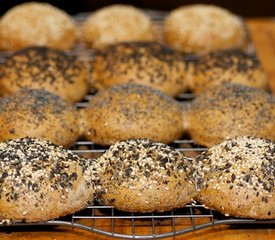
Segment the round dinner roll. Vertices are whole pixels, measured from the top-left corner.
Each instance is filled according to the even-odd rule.
[[[212,88],[207,90],[200,95],[192,102],[190,107],[186,114],[185,118],[187,123],[187,129],[190,134],[192,139],[199,144],[210,147],[219,143],[226,139],[244,135],[259,137],[275,140],[275,98],[263,90],[235,84],[225,84],[222,86],[215,86]]]
[[[24,87],[36,89],[43,89],[56,94],[70,102],[76,102],[82,99],[88,91],[88,84],[87,80],[88,76],[88,68],[74,57],[66,55],[64,52],[58,50],[42,47],[31,47],[16,52],[6,60],[1,69],[0,78],[0,91],[4,96],[15,92]]]
[[[172,96],[175,96],[184,91],[187,85],[186,76],[186,64],[182,56],[176,52],[158,43],[150,42],[125,42],[112,45],[97,53],[95,59],[92,63],[92,74],[91,85],[97,89],[104,89],[120,83],[135,83],[149,86],[156,88],[165,93]]]
[[[118,141],[133,138],[146,138],[165,143],[170,142],[182,136],[183,132],[183,121],[182,106],[175,100],[159,91],[146,86],[134,84],[120,84],[105,90],[99,91],[89,102],[87,107],[82,112],[83,117],[84,133],[85,138],[98,144],[103,145],[111,145]]]
[[[200,190],[197,199],[203,204],[224,214],[237,217],[261,219],[275,219],[275,210],[274,206],[275,202],[275,145],[270,141],[263,139],[244,136],[222,142],[218,145],[211,148],[206,152],[199,156],[195,165],[198,182]]]
[[[241,48],[245,46],[247,42],[247,38],[242,21],[236,16],[225,9],[213,5],[197,4],[193,4],[191,5],[183,6],[172,11],[166,18],[164,22],[164,27],[163,29],[165,41],[173,48],[181,52],[200,54],[217,50],[235,48]]]
[[[108,45],[124,41],[150,41],[155,40],[156,36],[156,30],[154,25],[150,18],[140,10],[133,6],[129,5],[117,4],[104,7],[96,11],[91,15],[87,18],[83,25],[82,30],[82,39],[88,47],[97,49],[106,47]]]
[[[221,85],[228,82],[239,84],[262,89],[267,89],[268,82],[266,74],[257,57],[255,54],[248,54],[241,50],[226,50],[222,51],[219,51],[206,54],[200,58],[198,62],[195,63],[194,72],[190,82],[190,87],[194,93],[198,94],[205,90],[205,89],[210,88],[216,85]]]
[[[31,2],[27,2],[14,7],[5,13],[0,20],[0,49],[5,50],[12,51],[34,45],[39,46],[46,46],[64,50],[69,49],[74,45],[76,38],[76,31],[74,23],[67,13],[47,3]]]
[[[34,137],[48,140],[58,145],[66,146],[70,146],[73,144],[80,134],[78,119],[76,109],[59,97],[43,90],[32,90],[24,89],[12,95],[0,98],[0,141],[25,137]]]
[[[134,212],[159,212],[168,211],[177,208],[184,207],[197,193],[192,176],[193,171],[191,163],[192,159],[187,158],[180,152],[164,144],[145,139],[137,139],[133,140],[122,141],[115,144],[105,153],[100,158],[96,160],[96,167],[98,170],[99,182],[97,186],[97,197],[102,204],[111,205],[120,210]]]
[[[93,174],[90,160],[84,159],[61,147],[55,145],[50,142],[33,138],[23,138],[0,143],[0,163],[1,167],[0,178],[0,184],[1,188],[0,195],[0,219],[2,223],[21,222],[34,222],[45,221],[76,212],[86,206],[93,199],[95,192],[92,182]]]

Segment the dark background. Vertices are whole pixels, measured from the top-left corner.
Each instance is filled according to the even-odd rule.
[[[128,1],[120,1],[100,0],[96,1],[88,0],[76,0],[72,1],[60,0],[56,0],[54,1],[44,1],[50,3],[66,11],[71,14],[75,14],[79,12],[92,11],[104,6],[115,3],[121,3],[134,5],[138,7],[155,9],[162,10],[170,10],[183,5],[194,3],[200,3],[215,4],[222,7],[226,8],[230,10],[236,14],[246,17],[252,17],[275,16],[275,0],[235,0],[215,0],[209,1],[203,0],[199,1],[177,0],[168,0],[164,1],[158,0],[150,0]],[[0,0],[0,16],[10,8],[25,1],[13,0]]]

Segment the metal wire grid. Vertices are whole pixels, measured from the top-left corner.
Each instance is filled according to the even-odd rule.
[[[122,212],[117,210],[112,206],[101,206],[97,204],[88,205],[86,209],[67,217],[45,222],[31,223],[19,223],[7,225],[1,223],[0,226],[32,226],[36,225],[51,226],[67,226],[82,229],[91,232],[117,238],[140,239],[153,239],[171,237],[213,226],[223,224],[269,224],[275,224],[275,220],[262,221],[250,219],[229,218],[221,215],[204,207],[203,205],[193,204],[188,205],[183,208],[168,212],[162,213],[155,213],[141,214]],[[86,157],[93,158],[98,157],[104,153],[107,149],[88,141],[80,141],[75,143],[71,150],[75,153]],[[170,145],[183,152],[188,156],[193,156],[208,149],[197,145],[193,140],[190,140],[187,135],[182,139],[176,140]],[[67,51],[68,54],[78,57],[82,61],[92,61],[94,58],[94,51],[91,49],[86,49],[83,44],[78,43],[74,49]],[[153,10],[143,10],[148,13],[159,28],[162,27],[163,20],[167,13]],[[76,104],[76,108],[85,108],[88,102],[93,96],[96,91],[92,91],[85,97],[83,101]],[[182,93],[176,99],[181,102],[189,101],[193,99],[194,95],[190,93]],[[81,13],[73,17],[80,26],[87,17],[88,13]],[[11,55],[8,51],[0,54],[0,63],[4,62],[7,57]],[[186,56],[187,60],[194,61],[197,59],[193,56]],[[247,52],[253,52],[253,45],[251,45]]]
[[[69,217],[44,222],[32,223],[21,223],[1,226],[20,226],[24,227],[29,226],[64,226],[78,228],[90,232],[103,235],[110,237],[124,239],[158,239],[162,238],[173,237],[206,228],[224,224],[228,225],[251,224],[268,224],[269,228],[273,223],[275,227],[275,220],[264,220],[242,219],[233,218],[222,216],[215,212],[205,208],[201,205],[191,204],[193,205],[188,205],[181,209],[163,213],[157,213],[139,214],[122,212],[115,209],[111,206],[90,205],[85,209]]]

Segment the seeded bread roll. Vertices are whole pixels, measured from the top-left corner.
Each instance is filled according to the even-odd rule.
[[[88,202],[93,200],[94,194],[94,187],[92,183],[91,161],[86,159],[81,158],[69,151],[44,140],[40,140],[33,138],[23,138],[0,143],[0,163],[1,167],[0,178],[1,191],[0,192],[0,220],[7,223],[12,222],[30,222],[45,221],[69,214],[79,210],[85,206]]]
[[[57,50],[41,47],[30,47],[17,52],[7,59],[1,69],[0,78],[0,91],[4,96],[15,92],[24,87],[36,89],[44,89],[50,92],[54,93],[71,102],[76,102],[82,99],[88,91],[88,85],[87,80],[88,74],[88,70],[82,63],[77,61],[76,58],[67,55],[63,52]]]
[[[275,101],[274,97],[262,90],[240,85],[229,84],[225,84],[222,86],[216,86],[207,90],[197,97],[191,104],[186,117],[187,124],[187,128],[192,138],[199,144],[209,147],[221,142],[226,139],[244,135],[259,137],[275,140]]]
[[[104,7],[96,11],[90,16],[86,20],[82,28],[82,39],[88,47],[97,49],[106,47],[108,45],[124,41],[153,41],[156,37],[156,30],[150,18],[137,8],[130,5],[115,4],[110,6]]]
[[[95,59],[92,64],[92,78],[91,85],[98,89],[104,89],[120,83],[135,83],[149,86],[156,88],[165,93],[172,96],[176,96],[177,95],[186,89],[187,82],[186,79],[186,65],[181,55],[170,49],[158,43],[150,42],[126,42],[113,45],[108,47],[104,50],[97,53]]]
[[[172,98],[165,95],[159,91],[146,86],[134,84],[121,84],[99,92],[89,101],[88,107],[83,110],[84,137],[89,140],[102,145],[110,145],[118,141],[133,138],[147,138],[165,143],[170,142],[181,137],[184,131],[182,121],[182,109],[180,104]]]
[[[200,189],[197,199],[208,207],[216,210],[226,215],[231,215],[237,217],[261,219],[275,219],[275,210],[274,206],[275,202],[275,156],[274,152],[275,146],[271,141],[252,137],[239,137],[234,139],[226,141],[218,145],[211,148],[206,152],[197,158],[196,167],[197,176]]]
[[[183,6],[172,11],[165,20],[164,25],[164,37],[166,42],[174,49],[182,52],[199,54],[224,49],[237,48],[241,48],[245,46],[247,41],[245,32],[242,21],[236,16],[225,9],[212,5],[194,4],[193,5]]]
[[[190,89],[197,94],[203,91],[216,85],[221,85],[229,82],[248,86],[263,89],[267,89],[267,77],[263,68],[260,63],[255,54],[248,54],[241,50],[224,50],[210,53],[205,55],[201,57],[199,61],[195,64],[194,73],[191,79]]]
[[[162,212],[185,206],[196,194],[195,184],[191,177],[192,172],[191,159],[187,158],[181,153],[164,144],[145,139],[132,140],[122,141],[115,144],[104,154],[100,158],[96,160],[99,177],[99,200],[106,205],[112,205],[116,208],[121,210],[135,212],[151,212],[155,211]]]
[[[46,46],[64,50],[69,49],[74,45],[76,38],[76,31],[74,23],[67,13],[47,3],[29,2],[30,3],[25,3],[15,6],[3,15],[0,20],[0,49],[11,51],[35,45],[38,46]]]
[[[78,121],[76,109],[72,106],[64,101],[59,97],[51,93],[49,93],[43,90],[30,90],[24,89],[12,95],[0,98],[0,141],[2,141],[30,136],[51,141],[56,144],[65,146],[69,146],[73,144],[80,134],[78,127]]]

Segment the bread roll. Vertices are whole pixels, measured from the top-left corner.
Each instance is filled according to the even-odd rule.
[[[91,85],[97,89],[104,89],[120,83],[135,83],[150,86],[159,90],[171,96],[175,96],[185,90],[187,85],[186,72],[186,64],[182,56],[174,51],[158,43],[150,42],[126,42],[120,43],[108,47],[102,51],[99,51],[96,55],[95,60],[92,64],[92,78]]]
[[[86,20],[82,28],[82,39],[88,47],[97,49],[106,47],[108,45],[124,41],[153,41],[156,37],[156,30],[150,18],[145,14],[137,8],[130,5],[115,4],[108,6],[104,7],[96,11],[90,16]]]
[[[274,153],[275,145],[270,141],[258,138],[244,136],[225,141],[216,146],[214,146],[197,158],[196,169],[200,190],[197,199],[208,207],[216,210],[224,214],[237,217],[261,219],[275,219],[275,210],[274,206],[275,202],[275,155]]]
[[[198,4],[189,5],[180,7],[172,11],[166,18],[164,24],[164,37],[166,42],[173,48],[181,52],[200,54],[223,49],[240,48],[244,47],[247,43],[247,39],[243,24],[239,17],[236,16],[225,9],[212,5]]]
[[[187,124],[187,129],[193,139],[199,144],[210,147],[230,138],[246,135],[250,136],[266,138],[275,141],[275,100],[273,96],[262,90],[240,85],[229,84],[225,84],[222,86],[216,86],[207,90],[197,97],[192,103],[185,117]]]
[[[183,117],[182,106],[172,98],[165,95],[159,91],[146,86],[134,84],[121,84],[99,92],[89,101],[88,106],[82,113],[83,117],[84,131],[85,138],[98,144],[103,145],[110,145],[118,141],[133,138],[147,138],[165,143],[170,142],[182,136],[183,132]]]
[[[66,55],[64,52],[48,48],[40,47],[31,47],[18,51],[6,60],[2,67],[2,72],[0,75],[0,91],[4,96],[15,92],[24,87],[36,89],[43,89],[56,94],[70,102],[75,102],[79,101],[84,97],[88,90],[88,85],[87,81],[88,75],[88,69],[82,63],[77,61],[76,58]]]
[[[55,145],[47,141],[33,138],[23,138],[0,143],[0,162],[1,166],[0,177],[0,184],[1,188],[0,195],[0,220],[5,223],[16,222],[35,222],[48,220],[71,214],[85,207],[88,202],[93,200],[95,191],[92,182],[93,174],[90,160],[81,158],[69,151],[61,147]]]
[[[221,85],[229,82],[248,86],[263,89],[267,89],[267,83],[268,83],[266,74],[255,54],[248,54],[244,51],[234,49],[236,50],[230,50],[218,51],[203,55],[200,59],[195,65],[194,69],[194,73],[192,77],[190,86],[191,90],[197,94],[203,91],[216,85]]]
[[[108,205],[112,205],[116,208],[121,210],[135,212],[151,212],[155,211],[162,212],[185,206],[196,194],[195,184],[191,177],[192,170],[191,159],[187,158],[180,152],[175,150],[170,147],[160,143],[145,139],[132,140],[122,141],[115,144],[97,160],[99,181],[98,186],[100,186],[98,197],[101,203]]]
[[[0,20],[0,49],[10,51],[19,50],[19,49],[34,45],[39,46],[46,46],[63,50],[72,48],[76,39],[76,31],[74,23],[67,13],[49,4],[36,2],[28,2],[15,6],[3,15]]]
[[[41,90],[32,90],[24,89],[12,95],[0,98],[0,141],[25,137],[34,137],[51,141],[56,144],[66,146],[70,146],[73,144],[80,134],[77,113],[75,108],[54,94]]]

